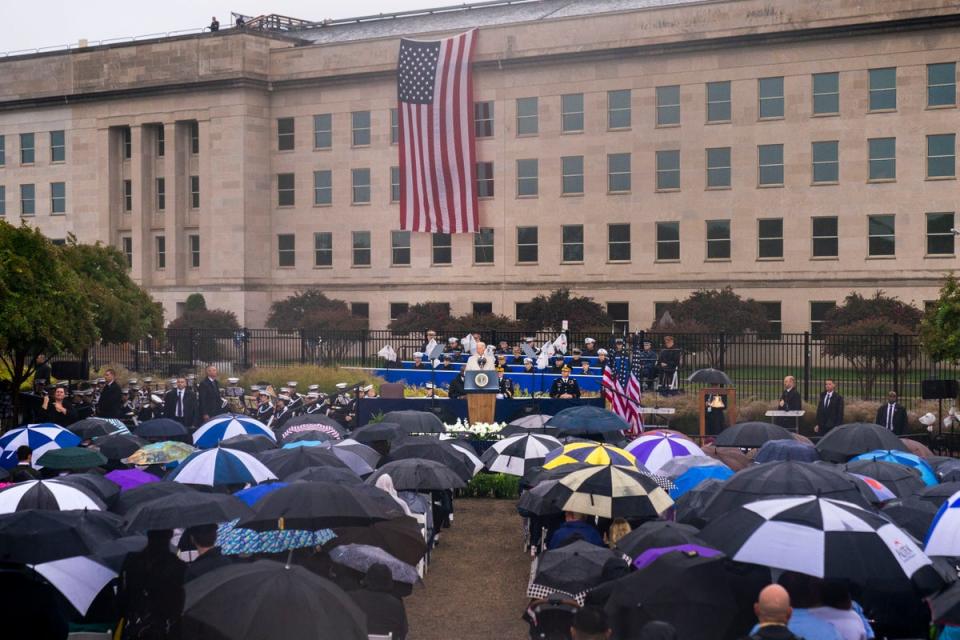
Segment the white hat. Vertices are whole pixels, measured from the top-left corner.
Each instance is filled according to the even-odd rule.
[[[289,396],[285,394],[281,394],[278,399],[288,402],[291,400],[290,396]]]
[[[239,383],[239,378],[235,377],[231,377],[227,379],[228,384],[235,385]]]
[[[283,393],[289,393],[290,389],[287,387],[285,386],[280,388],[280,392]]]
[[[534,340],[534,338],[529,336],[527,337],[525,337],[524,340],[526,342],[533,342]]]
[[[298,382],[296,381],[289,381],[286,385],[292,388],[296,388],[298,384]]]
[[[420,359],[422,358],[424,354],[422,352],[418,351],[413,353],[413,355],[415,359]]]
[[[312,384],[308,386],[308,391],[319,391],[319,384]]]
[[[428,383],[425,383],[425,388],[429,389],[433,389],[434,388],[434,384],[430,382],[426,382]]]
[[[600,354],[607,355],[607,350],[603,348],[601,348],[597,350],[597,354],[599,355]]]
[[[372,384],[369,384],[362,387],[361,386],[361,391],[367,392],[373,389],[374,388]]]
[[[342,390],[347,388],[348,384],[345,382],[340,382],[335,385],[336,388]]]
[[[308,392],[307,397],[311,399],[318,398],[319,398],[319,392],[315,391],[312,391]]]
[[[584,343],[587,344],[592,344],[596,342],[596,340],[592,338],[589,337],[584,339]]]
[[[529,357],[525,357],[523,361],[525,365],[526,364],[529,363],[533,363],[533,359]]]
[[[250,391],[254,391],[255,392],[260,390],[260,386],[258,385],[253,385],[250,387]]]
[[[452,343],[451,344],[456,342],[459,340],[455,337],[449,337],[448,339],[448,343]]]

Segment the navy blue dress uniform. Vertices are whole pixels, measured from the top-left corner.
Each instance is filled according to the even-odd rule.
[[[561,377],[554,380],[550,389],[549,394],[551,398],[558,398],[564,395],[569,395],[575,398],[581,398],[581,392],[577,380],[569,377]],[[563,369],[564,372],[569,374],[570,370],[566,365]]]
[[[653,390],[657,377],[657,363],[659,359],[659,353],[653,349],[651,341],[644,340],[642,349],[636,353],[636,358],[638,362],[642,383],[647,390]]]

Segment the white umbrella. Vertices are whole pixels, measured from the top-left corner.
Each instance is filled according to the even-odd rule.
[[[86,615],[89,608],[95,598],[118,574],[93,559],[82,556],[76,556],[50,562],[34,565],[31,568],[48,580],[82,615]]]

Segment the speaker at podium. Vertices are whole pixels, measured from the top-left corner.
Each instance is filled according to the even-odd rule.
[[[467,396],[468,416],[471,423],[490,423],[494,422],[496,395],[499,391],[499,381],[495,371],[485,370],[466,370],[464,376],[464,388]]]

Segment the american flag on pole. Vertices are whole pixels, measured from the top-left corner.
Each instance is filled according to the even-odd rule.
[[[476,189],[476,162],[471,60],[477,30],[472,30],[457,36],[437,41],[401,40],[397,73],[400,183],[400,229],[417,232],[474,233],[478,228],[478,205]]]
[[[639,378],[632,365],[633,358],[628,355],[614,356],[613,364],[604,369],[602,383],[604,396],[610,404],[610,410],[625,420],[631,427],[626,435],[633,436],[639,435],[643,430],[642,414],[638,411],[641,406],[642,392]]]

